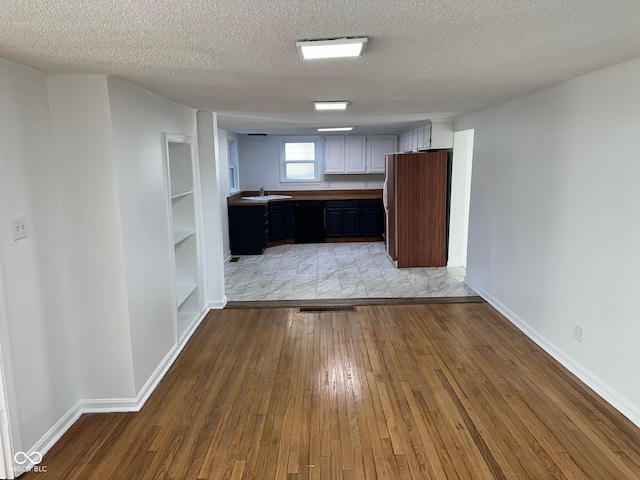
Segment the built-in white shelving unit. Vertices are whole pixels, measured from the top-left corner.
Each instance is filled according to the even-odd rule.
[[[175,291],[178,338],[182,337],[201,311],[201,293],[198,239],[198,224],[196,215],[195,180],[191,138],[180,135],[166,134],[166,140],[168,171],[170,188],[172,237],[174,250],[173,254],[175,273]]]

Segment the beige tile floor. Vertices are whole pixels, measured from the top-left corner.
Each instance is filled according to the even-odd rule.
[[[477,294],[464,284],[465,269],[461,267],[448,267],[395,268],[386,255],[383,242],[355,243],[291,244],[268,248],[263,255],[241,256],[239,262],[225,262],[225,275],[226,293],[229,301],[360,298],[473,296]]]

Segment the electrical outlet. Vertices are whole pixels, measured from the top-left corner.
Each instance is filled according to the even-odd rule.
[[[583,341],[584,327],[578,323],[574,323],[574,331],[573,335],[575,339],[582,343]]]
[[[28,235],[26,220],[24,217],[14,219],[12,228],[13,232],[13,237],[14,241],[26,238]]]

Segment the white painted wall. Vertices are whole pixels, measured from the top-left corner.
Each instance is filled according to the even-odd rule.
[[[264,139],[256,140],[251,139],[246,135],[238,134],[238,146],[240,178],[241,189],[250,191],[257,190],[262,186],[267,190],[308,190],[329,188],[334,189],[381,189],[384,182],[384,174],[342,175],[323,175],[321,183],[315,184],[298,185],[280,182],[280,150],[279,135],[267,135]],[[321,157],[320,171],[324,170],[324,162]]]
[[[456,132],[453,141],[453,149],[451,191],[448,263],[449,267],[460,266],[466,267],[469,213],[474,133],[472,129],[459,132]]]
[[[192,136],[197,159],[196,111],[114,79],[90,75],[49,75],[0,59],[0,143],[2,150],[0,161],[0,341],[7,384],[14,449],[28,451],[34,448],[46,451],[84,409],[136,408],[136,397],[159,369],[170,367],[162,361],[179,351],[171,291],[172,287],[171,243],[169,233],[169,203],[165,186],[164,131]],[[15,242],[11,238],[11,220],[20,216],[27,218],[29,238]],[[217,202],[212,210],[218,215],[221,210],[217,184],[210,187]],[[222,258],[222,240],[216,245]]]
[[[197,111],[198,144],[202,201],[204,206],[203,213],[205,257],[204,267],[207,280],[207,297],[209,304],[212,308],[223,308],[226,302],[224,279],[224,248],[222,220],[227,219],[226,204],[226,196],[221,193],[224,187],[221,181],[224,171],[228,171],[228,165],[220,160],[224,151],[226,156],[226,134],[222,142],[220,135],[221,130],[217,128],[217,117],[215,113],[208,111]],[[226,191],[228,195],[228,174]],[[228,239],[228,225],[226,235]]]
[[[640,325],[636,301],[640,263],[640,169],[638,135],[640,124],[640,59],[590,74],[497,107],[462,116],[456,120],[456,130],[475,129],[467,274],[469,285],[501,308],[527,332],[636,423],[640,426],[640,356],[638,352]],[[584,340],[581,344],[572,337],[575,321],[584,325]]]
[[[60,190],[64,239],[71,297],[71,306],[77,340],[80,397],[86,399],[129,397],[134,395],[126,279],[123,251],[123,239],[119,207],[119,195],[113,153],[113,140],[106,77],[91,75],[50,75],[47,80],[54,149],[48,151],[55,164]]]
[[[223,251],[226,259],[230,258],[231,254],[230,249],[229,230],[229,226],[227,206],[227,198],[230,194],[229,162],[228,147],[229,136],[237,140],[236,134],[220,128],[218,130],[219,154],[218,160],[219,166],[219,193],[221,200],[220,204],[221,208],[221,221],[223,245]],[[240,185],[242,185],[242,174],[240,171]]]
[[[185,135],[193,137],[194,155],[197,159],[197,143],[195,119],[195,110],[170,101],[130,84],[108,77],[107,84],[113,134],[113,166],[116,170],[119,196],[115,203],[120,206],[119,213],[122,224],[123,252],[134,367],[135,393],[139,393],[154,371],[177,342],[177,333],[174,317],[175,307],[172,300],[173,279],[172,274],[169,207],[165,178],[164,132]]]
[[[64,237],[59,188],[57,184],[58,168],[53,158],[46,78],[43,73],[0,59],[0,226],[0,260],[5,314],[0,316],[0,337],[10,404],[14,449],[30,448],[76,403],[78,396],[73,318],[69,309],[69,277],[66,265],[66,241]],[[14,243],[12,238],[11,221],[18,216],[27,217],[29,237]]]

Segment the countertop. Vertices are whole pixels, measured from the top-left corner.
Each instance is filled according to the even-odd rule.
[[[382,189],[337,190],[323,189],[325,190],[309,190],[287,191],[280,190],[276,191],[269,191],[270,194],[279,195],[289,195],[293,198],[269,199],[266,202],[242,199],[243,196],[254,196],[260,193],[256,191],[243,191],[228,197],[227,202],[229,206],[263,205],[267,203],[287,201],[308,200],[349,200],[372,199],[382,199]]]

